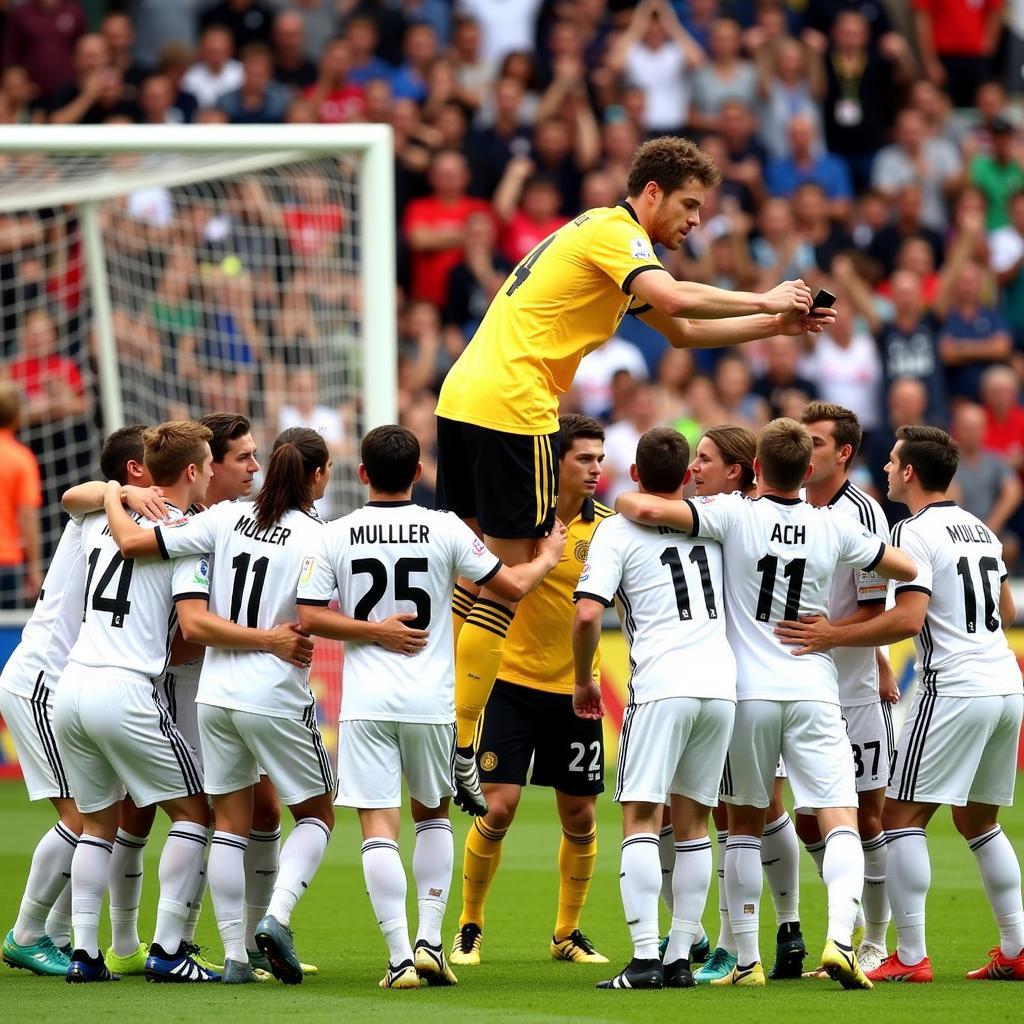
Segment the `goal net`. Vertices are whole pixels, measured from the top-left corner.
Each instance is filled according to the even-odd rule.
[[[378,126],[247,126],[7,128],[0,158],[0,375],[17,383],[23,401],[20,437],[37,456],[43,483],[43,555],[46,562],[63,528],[58,496],[70,485],[96,476],[101,438],[116,426],[227,411],[244,413],[251,420],[263,462],[278,431],[299,424],[322,431],[334,457],[333,481],[318,511],[334,519],[363,501],[356,474],[358,439],[367,427],[396,418],[394,218],[389,129]]]

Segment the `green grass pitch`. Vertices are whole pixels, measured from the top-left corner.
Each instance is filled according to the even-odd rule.
[[[671,1021],[703,1014],[708,1020],[779,1021],[1020,1021],[1024,1012],[1024,986],[1007,983],[969,983],[963,973],[982,964],[997,936],[971,854],[951,827],[948,811],[940,811],[930,832],[933,884],[928,906],[929,949],[937,976],[933,986],[881,986],[870,992],[845,992],[832,982],[802,981],[770,984],[766,990],[669,990],[660,992],[596,991],[593,985],[628,960],[629,944],[617,887],[620,817],[606,793],[600,803],[600,853],[583,929],[612,962],[609,966],[584,967],[550,961],[548,948],[557,884],[555,861],[559,833],[549,792],[529,790],[508,839],[488,910],[481,968],[461,968],[458,988],[408,992],[377,989],[387,956],[363,887],[355,815],[343,810],[321,871],[293,918],[300,956],[319,965],[321,975],[293,988],[273,982],[241,988],[156,986],[134,977],[115,985],[77,986],[0,967],[0,1020],[5,1022],[67,1020],[173,1022],[224,1020],[274,1020],[286,1015],[297,1022],[359,1019],[480,1024],[513,1020],[546,1022]],[[20,783],[2,783],[0,789],[0,921],[4,930],[13,924],[33,845],[51,820],[49,805],[29,805]],[[824,941],[824,897],[809,858],[802,858],[802,911],[804,932],[813,958]],[[148,849],[142,923],[143,938],[151,931],[156,897],[156,867],[165,820],[158,818],[157,837]],[[467,820],[456,818],[456,890],[446,919],[445,940],[449,943],[458,918],[459,867]],[[1024,813],[1019,806],[1004,814],[1004,823],[1019,852],[1024,854]],[[768,966],[774,946],[773,916],[767,895],[762,910],[762,949]],[[220,953],[208,899],[197,938]],[[716,896],[713,887],[704,921],[713,937],[717,927]],[[403,836],[403,854],[411,853],[411,826]]]

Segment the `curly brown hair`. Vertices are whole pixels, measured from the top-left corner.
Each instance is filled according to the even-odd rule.
[[[691,179],[695,179],[706,188],[711,188],[720,183],[721,175],[710,156],[689,139],[673,136],[663,136],[648,141],[641,145],[634,156],[628,176],[627,193],[629,197],[639,196],[648,182],[654,181],[664,193],[670,193],[682,187]]]

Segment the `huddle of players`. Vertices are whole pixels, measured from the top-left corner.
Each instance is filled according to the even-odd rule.
[[[277,437],[255,502],[220,501],[203,510],[214,475],[212,444],[231,450],[202,423],[181,421],[115,432],[104,446],[103,468],[111,483],[78,487],[64,497],[72,518],[20,647],[3,671],[3,713],[11,725],[32,798],[52,797],[63,820],[38,846],[17,921],[3,946],[9,964],[79,982],[115,980],[97,943],[99,919],[115,849],[139,847],[118,824],[125,816],[159,804],[172,820],[160,863],[160,894],[155,936],[128,965],[152,981],[249,983],[270,977],[297,984],[310,969],[295,954],[289,916],[319,867],[334,823],[335,777],[320,737],[308,678],[313,632],[346,640],[346,682],[339,742],[342,781],[336,801],[360,810],[366,883],[391,953],[383,988],[455,983],[442,951],[440,930],[453,868],[452,830],[447,818],[455,737],[450,596],[457,575],[487,582],[511,601],[522,599],[559,560],[565,531],[554,530],[529,563],[506,569],[456,517],[413,506],[409,494],[421,470],[417,439],[403,427],[380,427],[363,438],[360,474],[371,500],[353,515],[326,526],[311,511],[327,485],[332,463],[321,435],[300,427]],[[260,877],[272,877],[264,906],[248,884],[246,853],[254,837],[254,794],[267,775],[296,822],[273,867],[262,853]],[[414,952],[405,918],[405,877],[396,845],[403,769],[413,792],[420,920]],[[225,952],[223,967],[206,963],[190,940],[206,875]],[[245,495],[258,468],[247,424],[233,457],[247,469],[235,498]],[[205,649],[194,697],[182,686],[180,666],[196,662],[196,645]],[[336,591],[351,618],[326,607]],[[398,602],[412,602],[415,614],[394,612]],[[197,730],[194,744],[182,732],[191,720]],[[185,700],[196,704],[194,718],[182,713]],[[73,944],[67,928],[68,876]],[[403,658],[419,654],[414,671]]]
[[[817,402],[804,411],[805,427],[789,419],[767,425],[757,442],[755,499],[733,492],[680,501],[689,456],[684,438],[659,427],[641,438],[633,471],[641,492],[620,496],[617,515],[596,531],[579,585],[573,639],[577,670],[573,701],[578,715],[597,718],[603,713],[600,690],[583,669],[596,646],[603,608],[617,602],[630,645],[630,697],[620,742],[616,797],[625,815],[619,887],[635,950],[629,965],[599,988],[689,987],[695,983],[690,963],[712,870],[706,820],[720,790],[729,812],[723,878],[728,920],[705,979],[717,985],[764,986],[757,936],[761,884],[761,839],[780,753],[785,761],[798,813],[813,814],[824,839],[821,872],[828,891],[828,935],[819,970],[849,988],[870,988],[873,981],[932,981],[924,940],[924,904],[930,876],[923,828],[939,804],[953,804],[955,822],[975,853],[1000,934],[1000,945],[969,979],[1024,980],[1024,932],[1019,865],[996,820],[997,807],[1011,804],[1022,707],[1021,676],[1001,629],[1001,619],[1014,613],[999,543],[983,525],[944,496],[957,465],[957,446],[942,430],[903,427],[887,467],[890,497],[906,503],[912,514],[897,530],[898,549],[879,538],[880,512],[844,476],[860,437],[853,415]],[[873,647],[914,635],[923,682],[895,751],[880,830],[877,825],[886,731]],[[659,836],[661,805],[670,799],[676,840],[671,931],[662,961],[658,956]],[[867,914],[873,969],[864,973],[852,940],[863,891],[870,893]],[[885,956],[886,913],[878,894],[886,878],[897,930],[897,951]],[[884,610],[885,578],[897,580],[894,607]],[[805,483],[810,504],[798,496]]]

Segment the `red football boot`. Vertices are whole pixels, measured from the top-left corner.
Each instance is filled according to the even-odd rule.
[[[928,983],[933,982],[933,972],[930,960],[926,957],[916,964],[909,966],[901,962],[895,951],[884,960],[880,966],[867,974],[868,979],[874,983],[883,982]]]
[[[1016,957],[1005,956],[998,947],[989,951],[990,961],[984,966],[976,970],[967,973],[966,978],[970,980],[1018,981],[1024,981],[1024,950]]]

